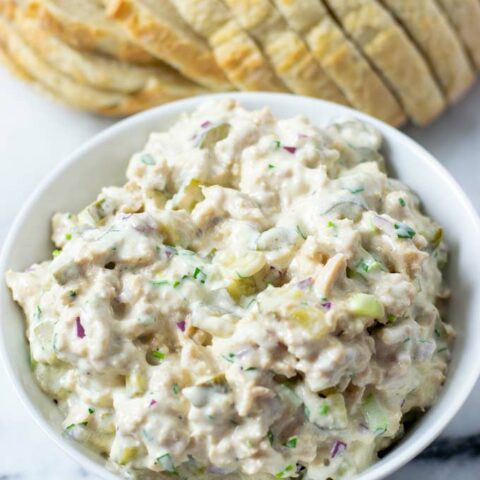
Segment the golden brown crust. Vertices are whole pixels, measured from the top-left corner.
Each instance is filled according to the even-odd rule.
[[[480,70],[480,0],[437,0],[450,20],[456,31],[466,48],[476,68]]]
[[[10,22],[4,17],[0,17],[0,43],[7,56],[14,61],[16,65],[37,83],[43,86],[67,103],[77,108],[93,111],[105,115],[119,116],[128,115],[155,105],[179,98],[166,94],[158,89],[156,85],[151,85],[133,95],[127,95],[120,93],[96,89],[92,87],[78,84],[69,77],[57,71],[36,54],[21,37]]]
[[[93,0],[30,0],[28,7],[31,15],[37,17],[44,28],[75,48],[82,50],[99,52],[124,61],[142,64],[154,64],[158,61],[142,48],[128,40],[114,23],[106,18],[102,8]]]
[[[310,52],[301,38],[292,30],[288,26],[286,22],[275,7],[269,0],[225,0],[241,24],[256,40],[262,47],[273,66],[277,74],[292,91],[301,94],[325,99],[348,105],[347,99],[334,82],[330,79]]]
[[[373,0],[325,0],[346,31],[394,90],[411,120],[417,124],[422,125],[429,123],[443,111],[446,105],[445,99],[426,62],[412,42],[387,11],[377,2]]]
[[[393,94],[357,48],[347,37],[320,1],[316,0],[275,0],[275,3],[292,28],[304,37],[310,49],[325,70],[340,88],[353,106],[361,110],[393,125],[399,126],[407,120],[402,108]]]
[[[247,33],[238,25],[231,12],[221,0],[171,0],[174,5],[187,23],[199,34],[207,39],[218,63],[232,83],[241,90],[282,91],[289,91],[277,76],[259,48]]]
[[[146,88],[153,89],[153,84],[160,91],[177,96],[193,95],[199,92],[198,86],[192,82],[188,90],[189,82],[174,70],[166,66],[150,67],[139,66],[87,52],[77,51],[40,26],[38,19],[29,15],[28,9],[15,8],[14,21],[17,29],[25,40],[37,54],[53,67],[79,83],[88,85],[101,89],[130,94]]]
[[[153,55],[169,64],[180,71],[185,76],[213,90],[230,90],[232,86],[218,65],[210,48],[203,38],[199,37],[184,21],[172,5],[166,0],[159,2],[155,0],[110,0],[107,5],[107,12],[108,16],[118,22],[133,40],[147,50]]]
[[[475,77],[469,61],[457,36],[438,7],[434,0],[383,0],[383,2],[407,31],[429,63],[439,82],[449,102],[453,103],[465,93],[473,83]]]

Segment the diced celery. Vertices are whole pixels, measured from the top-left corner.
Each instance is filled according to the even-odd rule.
[[[76,279],[82,274],[80,269],[73,260],[67,257],[60,256],[55,258],[52,262],[50,267],[52,275],[55,279],[60,285],[64,285],[70,281]]]
[[[298,396],[294,390],[283,384],[278,384],[275,388],[276,391],[281,400],[286,403],[292,405],[295,409],[301,406],[303,403],[302,399]]]
[[[368,255],[363,258],[355,265],[355,269],[359,274],[363,275],[366,273],[374,273],[382,270],[383,266],[380,262],[378,262],[372,255]]]
[[[382,318],[384,315],[384,307],[377,299],[374,295],[362,293],[355,293],[349,298],[348,303],[348,310],[355,315],[360,316],[372,318]]]
[[[160,465],[164,471],[171,473],[176,474],[177,472],[170,454],[168,453],[167,453],[160,456],[156,459],[156,463]]]
[[[386,412],[379,402],[377,398],[374,394],[369,394],[363,402],[362,407],[362,411],[368,426],[374,433],[376,435],[381,435],[388,430],[389,424],[388,416]]]
[[[37,361],[53,364],[56,360],[56,356],[53,343],[54,339],[54,331],[55,323],[48,321],[41,321],[34,324],[31,328],[31,357]]]

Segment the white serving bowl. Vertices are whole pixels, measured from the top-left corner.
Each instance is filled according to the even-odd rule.
[[[461,407],[474,385],[480,373],[480,267],[480,222],[472,206],[458,185],[441,165],[422,148],[399,131],[366,115],[338,105],[310,98],[282,94],[258,93],[230,93],[188,99],[165,105],[128,118],[99,134],[63,161],[34,192],[17,218],[4,245],[0,260],[0,352],[11,380],[24,405],[48,436],[83,466],[105,479],[113,480],[119,478],[104,467],[104,459],[93,453],[86,448],[62,435],[61,416],[54,404],[39,388],[29,366],[22,313],[13,301],[3,279],[7,269],[22,270],[35,261],[49,258],[52,248],[50,241],[50,218],[55,211],[77,211],[95,198],[104,185],[122,185],[128,160],[132,154],[143,146],[150,132],[164,130],[174,123],[182,112],[189,112],[208,98],[228,97],[238,99],[244,107],[254,110],[268,105],[278,117],[286,117],[303,114],[317,124],[327,123],[332,117],[352,116],[373,124],[385,137],[385,153],[390,174],[397,177],[419,194],[427,213],[444,227],[446,241],[451,253],[447,276],[452,292],[448,320],[456,327],[457,335],[447,380],[436,403],[415,425],[395,448],[377,463],[359,475],[357,480],[375,480],[383,478],[410,460],[434,440]]]

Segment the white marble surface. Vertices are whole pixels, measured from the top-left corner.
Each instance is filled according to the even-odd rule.
[[[24,200],[41,179],[71,151],[85,140],[113,122],[74,111],[52,103],[38,95],[35,91],[14,80],[5,71],[0,70],[0,244]],[[12,387],[5,377],[5,373],[0,367],[0,480],[94,480],[94,478],[77,465],[46,438],[20,405]],[[464,188],[480,212],[480,84],[462,103],[431,126],[425,129],[408,128],[407,132],[433,153],[449,170]],[[480,445],[470,442],[472,454],[454,455],[449,458],[440,453],[440,457],[414,461],[393,476],[391,480],[408,480],[412,479],[433,480],[449,480],[454,477],[460,480],[478,480],[480,476]],[[450,438],[459,436],[480,434],[480,384],[459,414],[443,434]]]

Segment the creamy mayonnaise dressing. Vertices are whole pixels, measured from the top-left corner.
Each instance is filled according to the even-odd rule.
[[[108,464],[128,478],[161,478],[157,472],[182,478],[302,478],[318,480],[348,478],[375,461],[378,452],[403,435],[403,421],[434,403],[446,372],[452,328],[442,322],[439,307],[448,294],[440,270],[447,258],[440,227],[419,211],[419,199],[404,185],[386,175],[380,150],[382,138],[373,127],[355,120],[340,120],[319,129],[302,116],[278,121],[268,109],[248,112],[231,99],[207,103],[179,120],[168,132],[153,133],[144,149],[131,158],[125,186],[104,188],[96,201],[78,214],[56,214],[53,219],[54,259],[30,266],[25,272],[9,272],[6,278],[16,300],[25,311],[32,363],[39,384],[65,414],[65,434],[85,442],[108,458]]]

